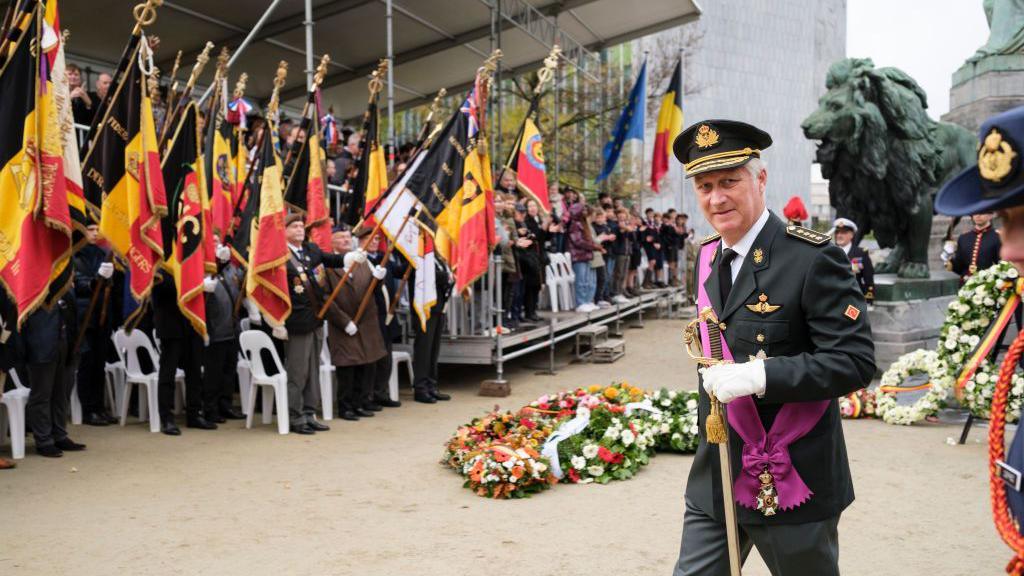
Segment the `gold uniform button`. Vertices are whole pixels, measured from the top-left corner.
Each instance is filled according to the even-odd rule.
[[[765,341],[765,337],[764,334],[759,333],[756,337],[757,342],[761,343]]]
[[[725,331],[727,328],[727,327],[726,323],[722,322],[719,324],[719,328],[721,331]]]

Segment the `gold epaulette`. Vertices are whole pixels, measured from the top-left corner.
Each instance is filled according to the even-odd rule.
[[[827,235],[801,226],[791,225],[786,226],[786,233],[790,236],[800,239],[813,245],[820,246],[829,242],[831,238]]]
[[[700,242],[701,245],[705,245],[716,240],[720,239],[720,234],[716,232],[703,238]]]

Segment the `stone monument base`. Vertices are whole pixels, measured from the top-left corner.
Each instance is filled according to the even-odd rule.
[[[898,358],[905,353],[922,348],[934,349],[938,341],[939,331],[944,321],[949,303],[953,301],[959,288],[959,277],[953,273],[933,270],[929,279],[900,279],[894,274],[883,274],[875,276],[876,296],[874,304],[868,309],[875,349],[877,375],[881,374]]]
[[[983,121],[991,116],[1024,104],[1024,55],[1020,54],[990,56],[974,62],[965,63],[953,76],[950,98],[950,110],[942,116],[942,120],[960,125],[975,133]]]

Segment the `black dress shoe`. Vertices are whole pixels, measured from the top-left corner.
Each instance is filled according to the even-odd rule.
[[[204,413],[204,418],[210,422],[218,424],[226,423],[227,419],[222,416],[219,411],[211,411],[205,414]]]
[[[347,410],[340,412],[339,417],[341,419],[349,421],[358,421],[359,417],[356,413],[350,410]]]
[[[304,424],[300,426],[293,426],[290,428],[292,433],[303,435],[311,435],[315,434],[315,430],[307,424]]]
[[[187,422],[187,428],[194,428],[206,430],[215,430],[218,428],[216,424],[212,422],[201,416],[196,417],[188,419]]]
[[[382,407],[379,403],[375,402],[371,402],[364,405],[363,408],[365,410],[374,412],[378,412],[382,411]]]
[[[314,420],[309,420],[306,425],[316,432],[325,432],[330,430],[330,427],[318,421]]]
[[[161,423],[161,432],[166,435],[173,436],[180,436],[181,432],[178,426],[171,421]]]
[[[83,423],[90,426],[107,426],[111,423],[103,415],[98,413],[90,412],[85,415],[83,419]]]
[[[417,391],[414,395],[414,401],[429,404],[433,404],[437,402],[437,400],[431,393],[427,392],[422,392]]]
[[[389,399],[382,399],[380,400],[376,400],[375,403],[383,407],[388,408],[396,408],[401,406],[401,401],[396,401]]]
[[[120,419],[108,412],[105,412],[100,415],[110,424],[118,424],[120,421]]]
[[[232,407],[222,407],[220,410],[220,414],[224,419],[229,420],[243,420],[246,418],[245,414],[238,410]]]
[[[54,445],[59,449],[63,451],[68,451],[73,452],[78,451],[82,451],[86,449],[86,444],[77,443],[73,441],[69,438],[64,438],[64,439],[56,441]]]
[[[431,395],[438,401],[447,401],[451,400],[451,396],[445,393],[443,393],[435,389],[431,391]]]
[[[357,408],[352,411],[358,416],[366,418],[367,417],[374,417],[374,412],[369,411],[363,408]]]
[[[37,446],[36,449],[37,454],[46,457],[52,458],[63,457],[63,451],[55,445],[47,445],[45,446]]]

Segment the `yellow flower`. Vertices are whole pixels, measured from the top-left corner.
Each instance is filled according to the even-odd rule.
[[[604,395],[608,400],[614,400],[619,394],[619,390],[614,387],[609,387],[604,390]]]
[[[589,386],[588,391],[592,394],[597,393],[601,390],[602,386],[594,384],[596,385],[593,385]]]

